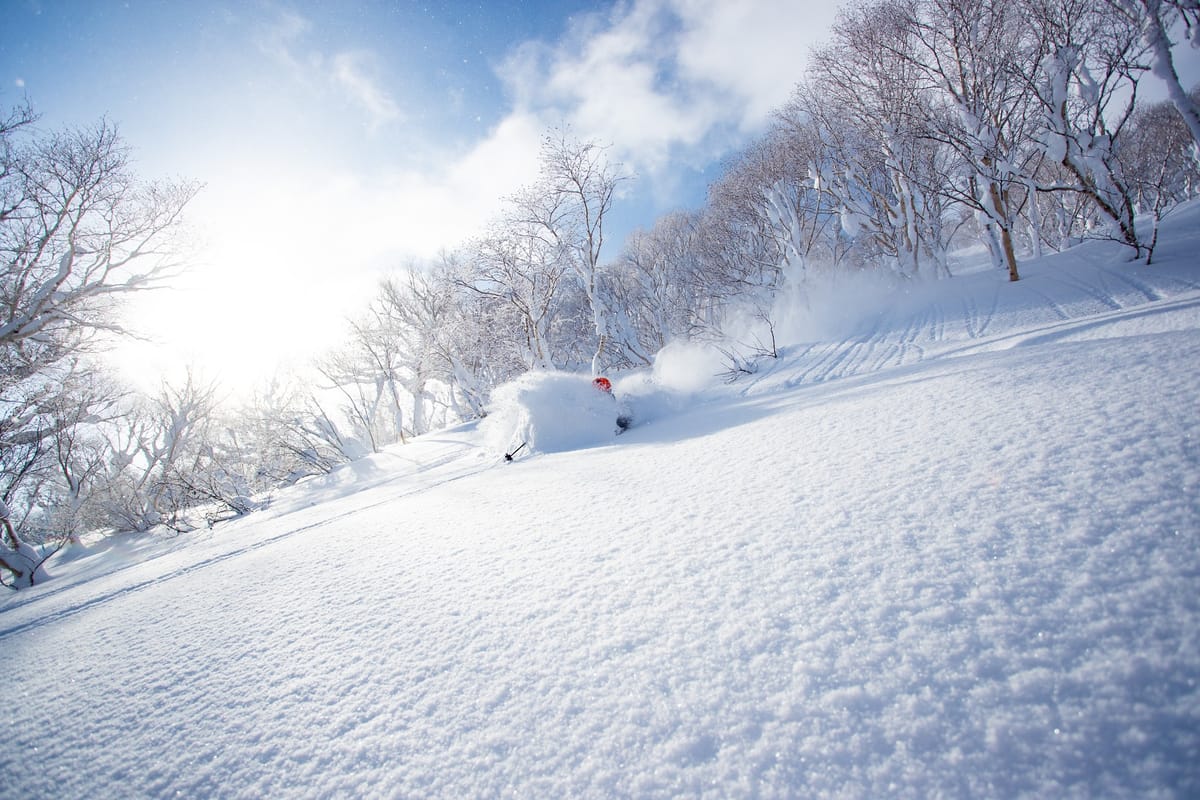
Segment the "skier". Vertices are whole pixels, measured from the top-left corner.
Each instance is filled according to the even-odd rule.
[[[625,431],[632,425],[632,416],[627,409],[619,407],[616,422],[620,433]],[[613,394],[611,382],[602,375],[593,379],[592,384],[595,388],[613,398],[616,403],[616,399]]]

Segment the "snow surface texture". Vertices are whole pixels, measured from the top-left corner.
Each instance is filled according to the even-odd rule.
[[[1165,224],[1158,266],[1123,263],[1120,249],[1096,246],[1025,267],[1019,285],[992,271],[911,290],[902,303],[864,308],[850,337],[792,345],[757,375],[735,384],[687,382],[683,365],[705,355],[684,349],[665,354],[655,373],[616,381],[640,417],[631,431],[543,434],[538,410],[549,376],[513,389],[510,423],[534,425],[541,450],[507,465],[488,425],[436,433],[277,495],[269,510],[195,536],[121,539],[53,563],[54,581],[0,599],[0,665],[9,724],[0,762],[5,796],[22,797],[936,797],[1200,797],[1200,378],[1200,208],[1191,207]]]

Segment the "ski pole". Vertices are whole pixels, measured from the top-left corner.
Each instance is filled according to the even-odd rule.
[[[509,462],[513,461],[513,457],[523,448],[526,446],[526,442],[522,442],[519,446],[510,453],[505,453],[505,460]]]

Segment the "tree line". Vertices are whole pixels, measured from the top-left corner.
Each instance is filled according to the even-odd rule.
[[[1171,37],[1200,43],[1200,0],[876,0],[846,7],[788,102],[774,113],[764,133],[728,162],[699,209],[669,213],[633,233],[613,255],[605,231],[628,175],[600,144],[558,129],[546,133],[537,178],[505,201],[502,212],[464,245],[388,277],[354,320],[341,347],[314,360],[312,378],[277,376],[232,408],[215,386],[191,375],[146,397],[116,384],[98,358],[123,328],[116,313],[122,296],[167,283],[178,268],[180,220],[199,187],[191,182],[144,182],[132,173],[127,150],[112,124],[41,134],[28,104],[0,119],[0,503],[6,526],[0,541],[0,581],[14,585],[33,581],[37,560],[87,531],[187,530],[255,510],[277,489],[445,424],[485,416],[492,388],[532,369],[611,371],[648,365],[666,343],[681,338],[713,340],[726,352],[731,375],[753,370],[755,359],[776,354],[773,323],[781,298],[803,303],[805,283],[824,272],[875,270],[906,280],[948,278],[952,249],[978,241],[1012,281],[1020,278],[1020,261],[1098,237],[1121,242],[1133,260],[1152,261],[1160,219],[1200,188],[1200,94],[1179,84]],[[1166,87],[1167,101],[1150,105],[1139,100],[1147,79]],[[753,320],[752,340],[732,336]]]

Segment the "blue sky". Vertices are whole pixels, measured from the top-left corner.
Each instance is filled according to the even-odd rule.
[[[494,68],[517,41],[534,38],[555,39],[575,14],[596,9],[595,2],[514,3],[500,13],[483,10],[500,6],[478,3],[362,2],[355,3],[157,2],[150,0],[11,0],[0,48],[10,94],[20,84],[48,118],[89,119],[105,112],[119,119],[130,139],[169,136],[165,147],[148,140],[138,148],[170,163],[181,144],[216,133],[233,138],[246,126],[273,128],[282,142],[316,139],[354,140],[369,147],[328,152],[352,164],[377,151],[396,158],[436,136],[463,143],[484,132],[505,113],[504,88]],[[323,69],[333,79],[326,83],[314,80]]]
[[[155,293],[131,306],[131,323],[159,343],[137,346],[125,360],[141,375],[191,362],[238,383],[263,375],[281,361],[301,363],[338,341],[344,317],[366,304],[381,274],[453,247],[482,230],[505,196],[534,178],[539,137],[552,126],[568,124],[577,136],[608,143],[612,158],[634,175],[616,209],[608,257],[616,256],[623,234],[672,208],[698,205],[722,161],[762,130],[771,110],[784,102],[803,73],[808,49],[824,41],[839,3],[804,0],[537,0],[533,2],[317,2],[313,0],[0,0],[0,103],[29,96],[47,128],[88,124],[105,115],[118,124],[144,177],[181,176],[201,181],[206,187],[191,209],[195,247],[189,251],[191,270],[172,292]]]

